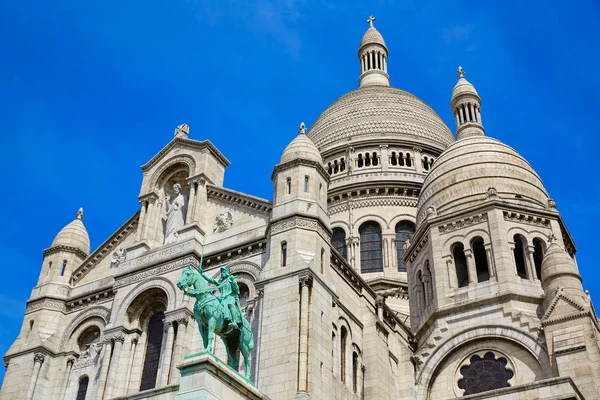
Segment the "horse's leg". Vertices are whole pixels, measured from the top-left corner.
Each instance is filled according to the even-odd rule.
[[[240,362],[236,362],[235,353],[231,347],[230,349],[230,342],[226,337],[222,336],[222,340],[224,344],[227,353],[228,359],[228,365],[234,369],[237,370],[239,363]]]
[[[216,320],[214,316],[212,316],[208,319],[207,334],[207,338],[208,346],[211,346],[207,349],[212,353],[213,351],[213,343],[214,335],[216,324]]]
[[[246,334],[245,336],[243,332],[240,335],[239,344],[240,350],[244,358],[245,368],[245,377],[250,380],[250,355],[249,348],[247,343],[245,343],[246,339]]]
[[[206,327],[203,325],[200,312],[196,306],[194,306],[194,316],[198,325],[199,332],[203,342],[204,350],[207,350],[208,343],[207,332]]]

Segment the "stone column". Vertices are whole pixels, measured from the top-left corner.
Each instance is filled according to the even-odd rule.
[[[179,383],[180,377],[179,372],[176,367],[177,364],[182,361],[182,357],[184,341],[186,333],[188,322],[188,318],[181,318],[177,320],[178,324],[177,334],[175,339],[174,352],[173,359],[171,369],[171,374],[170,383]]]
[[[162,362],[161,374],[160,379],[160,386],[166,386],[169,382],[170,369],[173,352],[174,336],[174,323],[174,321],[166,322],[167,327],[167,331],[165,351],[164,356]]]
[[[311,279],[309,276],[300,277],[300,318],[299,359],[298,376],[298,391],[306,392],[308,388],[307,380],[308,352],[308,311],[309,289],[311,283]]]
[[[113,352],[112,361],[110,364],[108,377],[106,383],[106,398],[110,399],[110,398],[114,397],[115,387],[117,383],[119,366],[120,362],[120,354],[124,340],[124,336],[122,334],[113,337],[112,339],[114,342],[114,348]]]
[[[141,207],[136,235],[136,240],[134,241],[139,242],[142,238],[142,233],[144,229],[145,225],[145,221],[147,202],[145,201],[140,201]]]
[[[482,125],[480,110],[480,108],[479,107],[475,107],[477,118],[478,123],[481,125]]]
[[[153,203],[150,203],[152,211],[151,214],[151,219],[150,224],[148,224],[147,230],[148,230],[146,234],[149,239],[155,241],[159,242],[159,230],[161,230],[162,226],[160,222],[161,216],[163,209],[163,204],[164,198],[161,202],[157,201]],[[162,244],[162,241],[159,243]]]
[[[41,353],[34,353],[34,362],[32,374],[30,380],[26,394],[25,399],[28,400],[33,399],[33,397],[35,390],[41,367],[46,357]]]
[[[108,371],[110,365],[110,361],[112,353],[112,346],[111,341],[108,339],[104,341],[102,350],[103,356],[99,379],[98,382],[96,396],[96,400],[104,400],[104,395],[105,387],[107,379]]]
[[[468,117],[469,122],[474,122],[475,120],[473,108],[471,103],[468,103],[468,109],[469,119]]]
[[[67,368],[66,373],[65,382],[62,389],[62,394],[60,398],[64,400],[65,396],[69,383],[71,373],[72,369],[75,359],[71,357],[70,356],[67,360]]]
[[[413,164],[415,169],[417,173],[422,173],[422,161],[421,163],[422,157],[422,149],[418,148],[413,148],[414,154]]]
[[[136,351],[137,344],[139,340],[139,337],[136,333],[131,339],[130,343],[129,358],[127,366],[125,375],[126,377],[125,381],[125,385],[123,394],[127,394],[129,389],[129,385],[132,371],[134,358]]]
[[[457,110],[455,110],[454,115],[456,120],[456,124],[458,128],[460,125],[460,120],[459,115]]]
[[[200,215],[203,201],[207,198],[206,186],[206,182],[204,179],[200,179],[193,182],[196,184],[196,191],[194,211],[193,221],[198,222],[201,226],[205,221],[200,221]]]
[[[461,104],[460,107],[460,109],[462,113],[463,124],[467,122],[466,113],[465,107],[464,104]]]
[[[486,253],[487,260],[489,272],[490,280],[495,277],[495,266],[493,256],[492,257],[491,243],[485,243],[484,246]]]
[[[530,276],[530,280],[534,281],[538,280],[533,255],[535,250],[534,246],[526,246],[525,251],[525,252],[527,256],[527,260],[526,261],[528,265],[528,269]]]
[[[458,284],[456,272],[453,261],[451,257],[448,257],[446,260],[447,269],[450,287],[454,289],[458,288]]]
[[[388,146],[386,145],[380,145],[380,163],[381,167],[384,171],[388,170],[389,164]]]
[[[147,332],[142,332],[137,343],[135,347],[135,353],[133,357],[133,363],[131,367],[131,371],[130,380],[127,385],[127,390],[126,394],[129,395],[137,392],[139,389],[141,381],[141,376],[143,369],[143,365],[145,354],[147,338]]]
[[[385,54],[383,57],[384,71],[385,72],[387,73],[387,57],[386,59]]]
[[[467,263],[468,275],[469,285],[474,285],[478,283],[476,268],[476,267],[471,249],[464,249],[464,253],[466,258]]]
[[[195,182],[191,182],[190,185],[190,191],[188,199],[186,218],[185,223],[186,225],[192,223],[194,220],[194,218],[196,206],[197,186]]]

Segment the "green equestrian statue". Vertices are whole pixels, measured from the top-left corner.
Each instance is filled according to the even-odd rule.
[[[239,298],[240,290],[235,277],[231,274],[229,266],[223,266],[220,271],[221,279],[217,280],[210,277],[201,272],[202,277],[208,282],[217,286],[219,290],[221,304],[226,307],[229,312],[229,316],[226,318],[227,322],[235,326],[235,328],[242,328],[242,317],[243,319]]]

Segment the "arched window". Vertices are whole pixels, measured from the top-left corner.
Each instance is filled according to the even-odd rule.
[[[240,292],[239,296],[240,306],[241,308],[245,307],[250,295],[250,293],[249,289],[246,284],[239,282],[238,283],[238,284]]]
[[[526,242],[525,238],[521,235],[517,234],[513,237],[515,244],[514,252],[513,250],[517,272],[517,273],[521,278],[526,279],[528,278],[525,254]]]
[[[378,164],[378,157],[376,152],[373,152],[372,155],[372,164],[373,166],[377,166]]]
[[[63,263],[60,276],[64,276],[66,270],[67,264],[67,260],[64,260]]]
[[[336,160],[334,160],[334,170],[333,168],[334,174],[339,172],[339,168],[338,161]]]
[[[390,158],[391,165],[397,165],[396,152],[392,152],[391,155],[391,160]]]
[[[341,381],[344,382],[346,381],[345,371],[346,363],[346,352],[347,336],[347,332],[346,328],[342,325],[340,334],[341,342],[340,352],[341,360],[340,367]]]
[[[364,164],[362,154],[359,154],[358,157],[357,164],[358,168],[364,167],[363,166]]]
[[[537,279],[541,280],[541,267],[545,251],[544,244],[542,240],[538,238],[533,238],[534,251],[533,255],[536,272]]]
[[[383,272],[382,241],[382,234],[380,226],[376,222],[370,221],[360,226],[359,230],[360,238],[360,246],[361,268],[361,273],[379,272]]]
[[[367,153],[369,152],[365,153],[365,166],[370,166],[371,164],[371,158],[369,153]]]
[[[336,227],[338,228],[333,228],[333,232],[331,242],[332,245],[346,260],[347,258],[346,233],[342,228]]]
[[[353,392],[357,394],[358,386],[358,355],[356,351],[354,351],[352,357],[352,378]]]
[[[480,237],[475,237],[472,242],[472,249],[474,256],[476,268],[478,282],[486,281],[490,279],[490,275],[488,262],[485,248],[484,247],[484,240]]]
[[[329,162],[328,165],[328,171],[329,175],[333,175],[332,174],[333,171],[331,162]]]
[[[343,158],[341,158],[340,163],[340,172],[341,172],[345,171],[345,159]]]
[[[422,165],[424,169],[425,170],[429,170],[429,165],[428,158],[429,157],[425,156],[422,161]]]
[[[325,255],[325,251],[322,247],[321,249],[320,266],[320,270],[322,274],[324,273]]]
[[[89,377],[87,376],[83,376],[79,381],[77,395],[76,400],[85,400],[89,383]]]
[[[287,242],[282,242],[281,247],[281,265],[282,267],[286,267],[287,263]]]
[[[161,312],[156,314],[150,318],[147,330],[147,342],[140,387],[140,391],[142,391],[154,388],[156,384],[163,337],[164,325],[163,326],[164,314]]]
[[[452,252],[454,261],[457,278],[458,288],[468,286],[469,282],[468,275],[468,271],[466,259],[464,251],[464,247],[462,243],[456,243],[452,248]]]
[[[286,186],[287,194],[291,194],[291,178],[288,177],[286,181]]]
[[[48,266],[48,267],[47,271],[46,276],[48,276],[52,267],[52,261],[49,261]]]
[[[399,166],[405,166],[405,162],[404,155],[401,151],[399,154],[398,152],[398,156]]]
[[[395,239],[398,271],[406,272],[406,267],[405,263],[403,259],[404,251],[404,247],[407,240],[411,240],[414,234],[415,230],[415,225],[410,221],[400,221],[395,228],[396,235]]]
[[[308,193],[309,191],[309,177],[307,176],[305,176],[304,183],[304,192]]]
[[[410,153],[406,153],[406,166],[408,167],[412,167],[412,162],[411,158]]]
[[[426,289],[427,291],[425,280],[421,271],[419,271],[418,274],[419,285],[420,293],[420,301],[423,309],[427,308],[427,302]]]

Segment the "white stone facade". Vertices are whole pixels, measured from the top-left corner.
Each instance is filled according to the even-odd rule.
[[[193,265],[216,277],[221,266],[229,265],[241,288],[241,304],[255,336],[250,373],[258,391],[248,390],[250,398],[374,399],[521,398],[600,399],[600,325],[578,272],[573,240],[539,176],[515,150],[486,136],[481,119],[481,98],[459,67],[459,80],[452,94],[451,108],[457,122],[457,139],[434,111],[415,96],[389,86],[387,45],[371,23],[359,46],[360,88],[340,98],[324,111],[307,134],[303,124],[273,170],[273,202],[222,187],[228,160],[208,141],[189,140],[189,126],[178,126],[173,139],[143,166],[139,211],[92,253],[81,210],[45,251],[39,280],[28,301],[22,329],[4,358],[6,369],[0,399],[175,399],[181,390],[179,370],[185,356],[205,350],[193,315],[194,302],[175,287],[184,266]],[[175,184],[184,195],[170,235],[166,235],[166,206],[172,207]],[[229,393],[213,375],[206,382],[205,393]],[[226,361],[225,349],[218,338],[209,350]],[[231,385],[240,379],[229,373]]]

